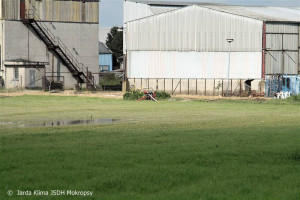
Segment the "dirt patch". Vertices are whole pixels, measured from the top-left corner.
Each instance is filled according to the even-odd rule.
[[[183,95],[173,95],[172,98],[177,99],[181,99],[186,101],[193,100],[204,100],[211,101],[224,100],[228,100],[245,101],[265,101],[270,100],[270,98],[262,97],[231,97],[213,96],[209,96],[191,95],[185,95],[181,94]]]
[[[59,96],[75,96],[90,97],[109,98],[118,99],[122,99],[123,97],[123,93],[121,92],[114,92],[116,91],[110,92],[107,91],[103,92],[86,92],[88,91],[83,92],[79,92],[71,90],[61,91],[55,91],[57,92],[52,91],[48,92],[41,91],[37,91],[23,90],[25,91],[20,91],[12,92],[2,93],[3,95],[1,96],[10,97],[20,96],[27,95],[40,95]]]
[[[106,98],[119,99],[123,99],[123,94],[122,92],[110,91],[88,92],[89,91],[79,92],[71,90],[61,91],[52,91],[48,92],[40,91],[24,90],[22,91],[6,92],[1,93],[0,98],[6,98],[19,96],[26,95],[39,95],[60,96],[74,96],[91,97]],[[175,99],[186,101],[201,100],[213,101],[222,100],[228,100],[247,101],[266,101],[270,99],[271,98],[259,97],[232,97],[210,96],[190,95],[186,95],[182,94],[183,95],[173,95],[172,98]]]

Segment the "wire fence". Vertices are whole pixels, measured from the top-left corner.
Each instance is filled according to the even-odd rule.
[[[258,80],[229,79],[229,81],[226,79],[187,79],[157,78],[128,78],[128,82],[130,90],[147,90],[164,91],[173,94],[201,95],[208,96],[227,96],[227,88],[228,90],[229,96],[247,96],[251,95],[256,96],[264,96],[264,81]]]

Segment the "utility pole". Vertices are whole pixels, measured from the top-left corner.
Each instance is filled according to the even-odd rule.
[[[231,43],[235,40],[233,39],[227,39],[227,41],[229,45],[229,58],[228,62],[227,77],[227,98],[229,95],[229,80],[230,70],[230,66],[231,52]]]

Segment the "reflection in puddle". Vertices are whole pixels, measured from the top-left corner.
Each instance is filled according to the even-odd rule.
[[[55,127],[62,126],[81,125],[95,125],[108,124],[112,124],[120,120],[116,119],[91,119],[89,120],[64,120],[48,121],[38,122],[30,123],[32,122],[24,123],[16,123],[12,122],[0,123],[0,125],[6,125],[16,127]]]

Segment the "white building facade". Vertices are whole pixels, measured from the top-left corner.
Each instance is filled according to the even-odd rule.
[[[194,84],[192,93],[204,93],[217,96],[222,91],[215,91],[218,84],[226,85],[228,74],[230,81],[232,94],[236,89],[240,92],[245,89],[244,82],[251,79],[253,89],[261,93],[265,92],[265,80],[270,76],[286,74],[292,76],[297,76],[300,70],[299,63],[299,10],[290,8],[250,7],[207,5],[176,5],[166,6],[169,10],[163,9],[163,5],[154,5],[145,3],[136,3],[136,7],[141,7],[141,13],[137,11],[137,19],[125,22],[126,26],[125,51],[127,58],[127,76],[132,85],[134,80],[134,85],[138,84],[138,88],[142,88],[150,84],[151,79],[157,79],[154,88],[163,88],[158,82],[164,78],[164,90],[172,91],[179,80],[181,88],[184,80],[186,85]],[[167,11],[159,14],[148,13],[155,6]],[[234,40],[231,44],[230,68],[228,70],[229,56],[229,45],[227,41],[229,38]],[[185,92],[191,93],[189,87]],[[125,6],[125,17],[127,12]],[[199,85],[194,85],[202,81]],[[135,17],[126,17],[130,19]],[[170,79],[172,79],[172,88]]]

